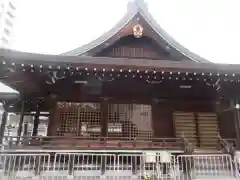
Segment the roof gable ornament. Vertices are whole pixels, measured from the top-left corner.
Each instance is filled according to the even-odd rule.
[[[134,37],[139,38],[141,38],[143,35],[143,27],[139,24],[138,24],[134,26],[133,29],[133,33]]]

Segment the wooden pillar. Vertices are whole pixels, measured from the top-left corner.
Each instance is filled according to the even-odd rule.
[[[53,106],[50,112],[49,121],[48,123],[47,136],[56,136],[57,134],[58,129],[61,122],[60,121],[60,117],[59,110],[57,105],[57,101]]]
[[[103,98],[100,105],[100,117],[101,133],[101,137],[107,137],[108,135],[108,121],[107,123],[108,119],[107,120],[108,116],[108,98]],[[102,156],[101,161],[101,174],[103,175],[105,173],[106,169],[106,156]],[[105,140],[101,138],[101,141],[103,141]]]
[[[233,120],[236,133],[236,143],[238,144],[236,144],[238,151],[240,148],[240,115],[239,108],[236,108],[235,100],[231,99],[233,100],[230,100],[230,104],[229,111],[230,109],[233,114]]]
[[[21,136],[22,130],[24,119],[25,104],[25,101],[22,101],[21,106],[20,120],[19,121],[17,133],[18,139],[18,142],[20,138],[19,137]]]
[[[201,142],[200,137],[199,122],[198,114],[195,112],[194,113],[195,124],[196,128],[195,126],[196,130],[196,141],[197,145],[196,143],[197,147],[200,147]]]
[[[37,136],[38,135],[38,131],[39,121],[40,112],[41,111],[37,110],[35,116],[34,115],[34,120],[33,127],[32,136]]]
[[[235,101],[233,100],[231,100],[230,107],[234,107],[233,110],[233,115],[234,113],[233,119],[234,117],[234,123],[236,134],[236,143],[238,144],[236,144],[238,151],[240,148],[240,109],[238,108],[236,108]]]
[[[238,125],[236,129],[236,133],[237,137],[236,138],[236,142],[237,150],[240,150],[240,109],[239,108],[235,108],[235,113],[234,111],[235,115],[234,118],[237,123],[236,124]]]
[[[100,117],[101,133],[101,137],[107,137],[108,135],[108,121],[107,123],[108,119],[108,98],[103,98],[100,105]]]
[[[28,121],[25,121],[24,123],[23,136],[27,136],[28,134]]]
[[[151,113],[152,113],[151,117],[152,117],[151,121],[153,133],[153,138],[158,138],[158,131],[157,133],[158,129],[158,123],[157,123],[158,121],[154,119],[158,119],[158,113],[155,113],[159,111],[158,110],[159,106],[158,108],[159,102],[159,100],[155,98],[153,98],[151,102]]]
[[[50,112],[49,121],[48,123],[47,136],[56,136],[56,133],[60,123],[60,120],[59,113],[57,96],[53,94],[51,95],[50,96],[46,98],[46,102],[50,108],[51,109]]]
[[[2,119],[0,129],[0,146],[3,142],[4,135],[5,129],[5,127],[7,122],[7,118],[8,114],[6,110],[4,108],[4,111],[2,115]]]

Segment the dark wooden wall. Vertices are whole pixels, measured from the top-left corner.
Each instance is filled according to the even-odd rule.
[[[153,109],[153,119],[154,135],[158,137],[175,137],[175,125],[173,116],[174,112],[179,112],[177,111],[186,112],[214,112],[214,107],[212,103],[210,102],[193,102],[195,101],[189,102],[180,101],[178,102],[170,101],[168,102],[162,102],[155,104],[154,103],[152,107]]]
[[[219,115],[219,119],[220,135],[224,138],[235,138],[236,136],[236,132],[234,124],[234,117],[233,112],[229,111],[228,112],[224,112]]]
[[[230,105],[230,101],[228,100],[222,100],[220,104],[219,102],[217,107],[218,109],[219,124],[220,128],[220,135],[224,138],[235,138],[236,136],[236,131],[234,123],[234,114],[233,109],[229,109]]]
[[[166,137],[174,137],[175,135],[174,131],[173,114],[173,108],[167,103],[160,103],[158,104],[153,104],[152,107],[152,121],[153,129],[154,133],[153,133],[155,137],[161,137],[159,138]]]

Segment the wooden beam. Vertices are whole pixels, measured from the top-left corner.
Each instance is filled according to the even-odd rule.
[[[86,67],[91,68],[89,67],[96,68],[103,68],[119,70],[120,68],[133,69],[137,69],[145,71],[147,69],[154,69],[157,71],[168,70],[175,70],[176,72],[180,71],[187,72],[195,72],[222,73],[234,73],[239,72],[240,65],[236,65],[208,63],[198,63],[190,61],[172,61],[160,59],[158,60],[143,59],[125,58],[100,57],[76,56],[47,55],[26,53],[14,51],[5,50],[1,50],[0,53],[5,55],[0,59],[8,64],[4,66],[12,66],[10,62],[14,61],[18,64],[33,64],[39,67],[39,66],[44,64],[53,65],[57,64],[66,66],[66,64],[70,64],[74,67],[80,67],[84,68]]]

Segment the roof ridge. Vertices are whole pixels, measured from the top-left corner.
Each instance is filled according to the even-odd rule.
[[[128,11],[133,11],[133,9],[134,9],[138,11],[141,10],[139,11],[143,10],[143,9],[148,11],[148,3],[144,1],[146,0],[135,0],[133,1],[129,1],[128,4]]]

